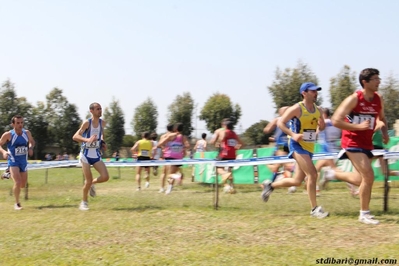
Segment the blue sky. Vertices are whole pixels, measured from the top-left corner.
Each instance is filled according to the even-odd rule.
[[[380,69],[382,79],[390,74],[399,75],[399,41],[398,20],[399,1],[387,0],[376,1],[284,0],[280,1],[258,0],[217,0],[187,1],[172,0],[144,1],[124,0],[41,0],[1,0],[0,5],[0,82],[10,78],[15,85],[18,96],[24,96],[34,105],[38,101],[45,101],[45,96],[55,87],[62,89],[69,102],[76,104],[83,120],[91,102],[99,102],[106,108],[113,98],[119,101],[125,115],[127,134],[132,132],[130,124],[135,107],[151,97],[157,106],[159,114],[158,122],[160,132],[165,128],[167,108],[177,95],[187,91],[191,93],[200,110],[209,97],[217,92],[229,95],[233,103],[238,103],[242,108],[243,113],[238,130],[247,128],[260,120],[271,120],[274,116],[274,106],[267,88],[273,81],[276,68],[296,67],[298,59],[309,65],[318,78],[323,89],[324,106],[330,106],[328,94],[329,81],[346,63],[357,73],[368,66]],[[197,121],[198,135],[205,130],[205,123]]]

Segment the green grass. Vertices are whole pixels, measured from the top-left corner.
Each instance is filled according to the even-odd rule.
[[[45,170],[30,170],[29,175],[29,201],[22,200],[23,211],[13,211],[14,198],[10,195],[12,180],[0,180],[0,210],[1,214],[0,245],[0,265],[316,265],[316,259],[329,257],[337,259],[350,258],[367,259],[377,257],[381,259],[390,258],[399,260],[399,187],[394,182],[390,194],[389,213],[382,213],[383,199],[382,183],[376,183],[372,194],[371,209],[381,222],[378,226],[363,225],[357,221],[359,200],[350,196],[343,183],[332,183],[317,201],[331,213],[330,217],[322,220],[309,217],[310,209],[307,196],[300,187],[295,194],[288,194],[286,189],[275,190],[267,204],[260,200],[260,187],[253,185],[237,186],[237,194],[220,194],[220,209],[214,210],[212,188],[208,185],[193,183],[186,177],[183,187],[178,187],[169,195],[159,194],[159,177],[152,177],[150,188],[137,192],[132,168],[120,168],[120,179],[116,168],[109,168],[111,178],[107,183],[97,184],[97,198],[91,198],[89,204],[90,210],[86,212],[78,211],[78,205],[81,199],[82,176],[81,169],[72,168],[48,169],[48,179],[46,184]],[[185,175],[190,175],[187,168]]]

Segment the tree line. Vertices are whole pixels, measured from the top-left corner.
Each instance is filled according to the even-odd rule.
[[[18,97],[14,85],[9,79],[2,83],[0,94],[0,128],[1,134],[11,129],[10,120],[14,115],[19,114],[25,117],[25,127],[31,131],[36,141],[35,154],[35,159],[44,159],[46,146],[53,145],[70,154],[77,154],[79,150],[79,144],[73,141],[72,137],[83,121],[78,114],[76,105],[68,101],[60,88],[53,88],[45,97],[45,101],[40,101],[35,105],[29,103],[25,97]],[[141,138],[142,131],[156,132],[158,125],[158,111],[153,99],[149,97],[135,108],[130,124],[134,134],[130,135],[125,133],[125,115],[117,99],[113,98],[110,104],[104,108],[103,117],[107,122],[105,136],[108,148],[106,156],[110,156],[112,152],[118,150],[122,147],[131,147],[135,141]],[[273,82],[267,88],[275,104],[274,109],[276,113],[280,107],[292,105],[300,101],[299,87],[304,82],[311,82],[318,83],[318,78],[308,65],[299,61],[296,67],[283,69],[276,68]],[[220,123],[223,118],[230,118],[236,126],[242,115],[242,109],[238,103],[233,103],[228,95],[220,93],[215,93],[209,97],[200,111],[199,119],[205,121],[207,130],[213,132],[220,127]],[[195,120],[194,111],[196,104],[190,92],[184,92],[180,95],[177,95],[167,108],[167,123],[183,122],[184,128],[183,133],[190,138],[194,129],[193,124]],[[329,93],[330,101],[332,113],[344,99],[360,87],[356,74],[349,66],[344,65],[338,74],[330,79]],[[379,90],[385,101],[385,112],[389,129],[393,126],[399,112],[399,81],[391,74],[382,80]],[[246,144],[253,145],[269,144],[269,135],[265,135],[262,130],[270,121],[261,120],[250,126],[241,136]],[[323,99],[320,94],[316,103],[322,106]],[[91,116],[88,111],[87,117]]]

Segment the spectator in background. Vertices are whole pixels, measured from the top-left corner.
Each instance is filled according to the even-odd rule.
[[[115,161],[119,161],[120,155],[119,156],[119,151],[118,150],[114,152],[112,156],[115,160]]]
[[[46,161],[51,161],[52,159],[52,155],[49,153],[48,152],[45,156]]]
[[[65,152],[63,156],[63,160],[69,160],[69,156],[67,152]]]
[[[207,151],[207,143],[206,139],[207,135],[206,133],[202,133],[201,137],[202,137],[201,139],[197,140],[197,141],[193,149],[193,154],[197,152],[200,153],[201,153],[201,158],[203,158],[203,152]],[[195,166],[194,164],[192,171],[192,181],[194,181],[194,178]],[[202,165],[201,165],[202,167],[204,166]]]
[[[152,156],[152,160],[159,160],[161,157],[162,153],[162,149],[158,147],[157,148],[158,142],[157,140],[158,136],[155,132],[151,134],[152,143],[153,145]],[[153,169],[153,174],[156,176],[158,172],[158,166],[154,166]]]

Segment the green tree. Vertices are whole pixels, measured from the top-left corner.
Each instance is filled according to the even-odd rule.
[[[207,129],[211,132],[213,132],[220,127],[222,119],[227,118],[232,118],[234,125],[237,124],[241,116],[241,107],[237,104],[233,105],[230,99],[230,97],[225,94],[215,93],[209,98],[202,109],[200,113],[199,119],[205,121]]]
[[[67,104],[64,114],[60,119],[60,125],[63,130],[63,134],[60,135],[60,140],[59,142],[61,147],[69,154],[77,154],[80,148],[78,143],[73,140],[72,137],[75,133],[80,127],[82,123],[82,121],[77,111],[77,108],[75,104]]]
[[[157,127],[158,123],[157,121],[158,115],[157,107],[156,106],[151,98],[148,98],[147,100],[135,108],[135,112],[133,118],[131,122],[131,125],[137,138],[141,139],[141,134],[146,131],[151,132],[156,132]]]
[[[44,155],[44,150],[49,143],[48,134],[48,122],[47,122],[45,106],[43,102],[38,102],[36,107],[33,107],[31,113],[28,118],[28,123],[27,127],[31,132],[32,135],[35,140],[35,148],[34,150],[35,154],[35,158],[38,159],[38,158],[43,159],[45,154]]]
[[[392,129],[393,128],[393,124],[395,124],[396,119],[399,119],[399,83],[397,79],[391,74],[386,79],[380,89],[380,92],[383,97],[384,101],[384,110],[387,122],[388,122],[388,129]]]
[[[265,145],[269,144],[269,138],[274,133],[264,134],[262,130],[266,127],[269,122],[265,120],[261,120],[261,121],[254,124],[249,127],[243,134],[244,135],[246,140],[251,141],[248,143],[244,143],[247,145]]]
[[[105,140],[107,144],[107,149],[108,147],[107,154],[109,155],[121,148],[125,134],[124,124],[125,124],[124,114],[117,100],[113,99],[109,107],[105,108],[104,114],[104,119],[106,122],[106,129]]]
[[[134,144],[138,139],[138,138],[132,135],[126,135],[123,137],[123,141],[122,146],[125,147],[132,147]]]
[[[167,117],[169,123],[174,123],[181,122],[183,125],[183,135],[190,137],[193,130],[192,124],[192,120],[194,107],[194,101],[189,92],[186,92],[182,95],[178,95],[172,103],[172,104],[168,106],[168,112]]]
[[[78,144],[72,141],[72,137],[82,122],[77,112],[77,109],[75,105],[68,102],[61,89],[55,88],[46,96],[46,110],[48,126],[48,132],[50,143],[56,144],[62,149],[69,153],[76,153],[78,150]]]
[[[345,65],[341,70],[338,75],[330,79],[330,87],[329,91],[331,100],[332,110],[333,111],[340,105],[342,101],[354,92],[355,92],[358,87],[357,85],[357,81],[355,72],[351,72],[350,66]]]
[[[3,83],[0,92],[0,134],[11,129],[11,118],[18,114],[23,116],[27,125],[29,124],[28,120],[32,107],[31,103],[28,103],[26,98],[22,97],[18,98],[16,93],[14,85],[9,79]]]
[[[268,88],[269,92],[272,96],[275,106],[277,114],[278,109],[284,106],[290,106],[302,100],[302,98],[299,92],[299,89],[302,83],[307,82],[312,82],[316,84],[319,82],[316,76],[307,65],[300,61],[299,61],[296,68],[287,68],[283,71],[277,68],[275,74],[275,79],[270,87],[269,85]],[[321,106],[322,100],[321,93],[319,95],[316,104]]]

